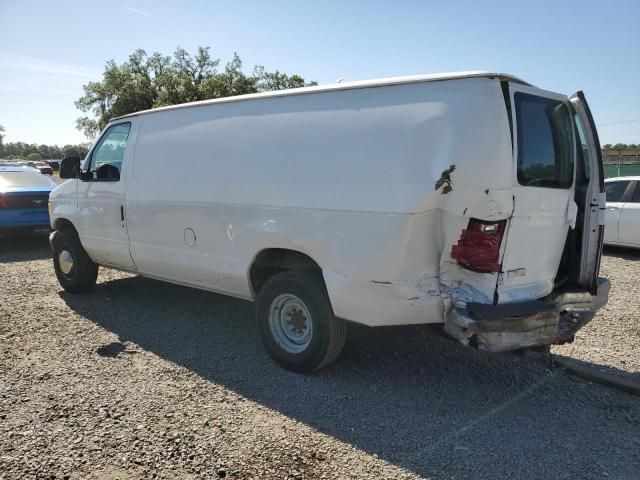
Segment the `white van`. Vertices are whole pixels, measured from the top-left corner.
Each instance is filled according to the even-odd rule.
[[[469,72],[345,83],[233,97],[155,109],[112,119],[81,165],[79,159],[64,159],[60,176],[73,179],[56,188],[50,198],[53,262],[61,286],[69,292],[86,292],[96,283],[98,265],[133,272],[152,278],[256,301],[258,328],[268,351],[279,364],[294,371],[310,371],[328,364],[338,356],[345,339],[345,320],[371,326],[444,323],[446,332],[463,343],[494,352],[568,342],[607,300],[609,282],[598,277],[602,244],[605,200],[599,142],[590,113],[581,91],[571,97],[538,89],[515,77],[497,73]]]

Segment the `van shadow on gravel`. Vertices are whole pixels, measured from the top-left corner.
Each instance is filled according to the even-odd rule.
[[[48,239],[48,231],[43,231],[29,232],[0,233],[0,263],[8,263],[37,260],[51,258],[51,250]]]
[[[119,343],[131,342],[241,395],[394,464],[431,478],[468,478],[480,474],[485,478],[601,478],[605,472],[612,478],[631,478],[640,467],[636,450],[640,440],[640,402],[633,396],[568,376],[560,370],[547,371],[543,358],[534,354],[524,357],[480,353],[439,337],[425,327],[352,328],[343,353],[333,366],[311,375],[292,374],[274,365],[262,348],[253,317],[253,303],[139,277],[132,277],[98,284],[91,295],[59,294],[74,311],[119,336]]]
[[[623,247],[615,246],[605,245],[603,249],[603,253],[609,256],[616,257],[627,260],[640,261],[640,249],[635,249]]]

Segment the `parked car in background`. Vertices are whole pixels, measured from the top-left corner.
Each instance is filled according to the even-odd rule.
[[[0,230],[33,229],[49,229],[48,199],[50,193],[57,185],[52,179],[28,167],[22,166],[0,166]]]
[[[41,161],[31,161],[26,164],[29,166],[38,169],[40,173],[48,175],[52,175],[53,171],[52,167],[46,163]]]
[[[41,173],[39,169],[28,165],[28,162],[23,160],[0,160],[0,167],[15,167],[13,168],[19,167],[24,169],[28,171],[32,171],[37,173]]]
[[[59,170],[60,160],[46,160],[46,162],[54,171],[58,171]]]
[[[604,243],[608,244],[640,248],[640,176],[631,176],[627,177],[616,177],[605,180],[606,200],[606,225],[604,235]]]

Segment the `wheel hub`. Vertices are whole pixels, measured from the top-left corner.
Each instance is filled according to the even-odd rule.
[[[72,255],[70,251],[66,250],[62,250],[58,255],[58,259],[61,271],[66,275],[70,275],[74,267],[74,260]]]
[[[299,333],[303,331],[306,327],[307,319],[304,313],[295,306],[289,311],[287,319],[289,324],[293,330]]]
[[[275,298],[271,305],[269,316],[269,323],[271,334],[280,347],[288,353],[299,353],[305,350],[310,344],[313,328],[312,319],[308,309],[302,300],[293,294],[282,294]]]

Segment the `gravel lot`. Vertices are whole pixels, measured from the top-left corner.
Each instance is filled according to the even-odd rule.
[[[158,478],[297,478],[571,479],[640,479],[640,397],[576,378],[560,368],[549,371],[543,356],[488,355],[458,346],[423,327],[370,329],[353,327],[341,358],[331,367],[313,375],[292,375],[271,363],[262,348],[254,325],[252,303],[102,269],[94,292],[76,297],[60,290],[53,272],[46,237],[0,237],[0,479],[46,478],[111,479]],[[640,253],[626,250],[607,250],[602,270],[614,283],[609,304],[571,345],[555,348],[555,352],[640,382]]]

